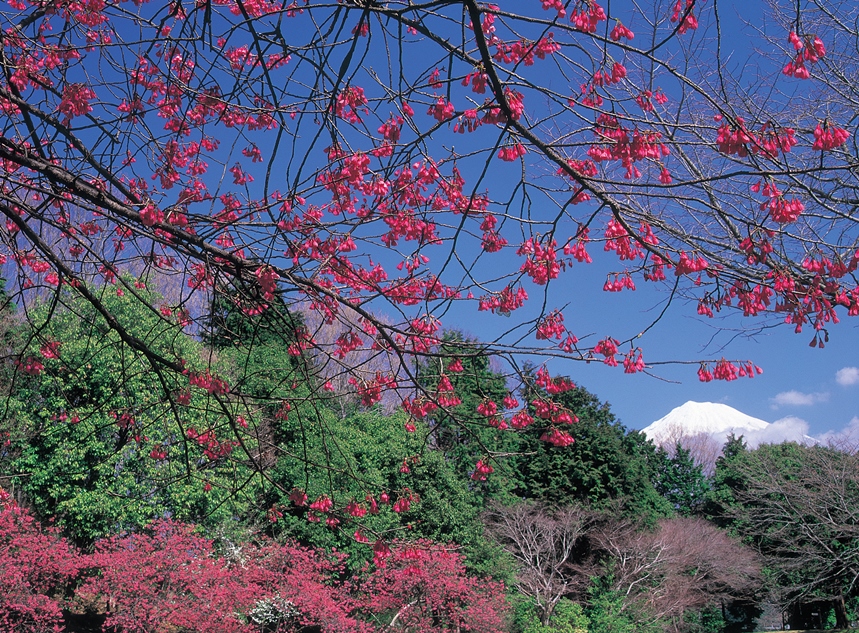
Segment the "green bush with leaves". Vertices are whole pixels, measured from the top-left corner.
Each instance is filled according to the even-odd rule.
[[[140,349],[184,362],[190,375],[216,375],[219,370],[203,347],[174,322],[148,306],[159,305],[159,297],[138,286],[134,290],[144,301],[108,286],[95,289],[130,339],[124,340],[91,305],[62,291],[29,315],[32,328],[23,333],[27,345],[13,374],[2,423],[9,435],[8,459],[2,462],[4,475],[41,517],[53,517],[77,543],[85,543],[165,517],[206,525],[229,524],[243,509],[249,497],[243,484],[253,476],[241,451],[255,451],[253,446],[240,446],[230,439],[235,417],[232,404],[203,389],[189,387],[189,378],[160,372]]]
[[[372,557],[371,548],[355,540],[366,538],[372,543],[379,538],[427,538],[443,542],[455,542],[481,550],[482,528],[479,522],[477,501],[465,480],[452,467],[441,452],[427,449],[427,428],[419,425],[414,432],[406,431],[407,416],[399,411],[387,417],[375,407],[342,419],[330,412],[322,411],[317,425],[304,425],[304,433],[284,445],[284,453],[271,473],[271,479],[279,485],[267,501],[279,511],[273,530],[318,547],[335,547],[350,554],[350,565],[359,566]],[[330,499],[336,513],[317,522],[310,504],[319,499]],[[308,496],[305,505],[298,505],[289,498],[291,485]]]
[[[554,608],[549,622],[546,626],[541,622],[537,607],[532,600],[520,597],[514,603],[514,627],[520,633],[588,633],[590,625],[589,621],[581,605],[566,598],[561,598]]]
[[[660,633],[663,629],[661,622],[637,609],[626,600],[623,592],[613,587],[614,579],[610,571],[606,575],[593,579],[589,591],[589,599],[584,612],[589,622],[589,633]]]

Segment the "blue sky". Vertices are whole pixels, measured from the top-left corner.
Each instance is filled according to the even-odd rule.
[[[798,334],[777,315],[766,319],[744,319],[739,313],[708,319],[697,316],[695,304],[675,300],[666,314],[640,341],[646,361],[719,358],[723,356],[732,360],[750,359],[765,370],[753,379],[700,383],[696,375],[697,365],[665,365],[653,369],[650,375],[625,375],[621,368],[610,368],[598,362],[587,364],[553,359],[549,365],[554,373],[566,374],[610,404],[613,410],[628,428],[641,429],[688,400],[720,402],[769,422],[782,421],[785,430],[796,430],[818,437],[847,430],[859,431],[859,321],[840,310],[841,323],[829,327],[829,341],[823,349],[809,347],[814,332],[808,328]],[[601,290],[606,272],[623,270],[614,257],[601,256],[595,244],[591,251],[596,261],[589,266],[579,264],[561,275],[551,294],[554,302],[571,301],[565,312],[566,324],[580,338],[592,333],[598,339],[608,335],[621,339],[634,336],[660,313],[669,295],[664,290],[637,280],[636,292],[606,293]],[[762,3],[719,2],[724,51],[731,50],[736,72],[751,55],[752,47],[762,44],[756,31],[764,24]],[[486,341],[510,326],[509,320],[498,317],[472,314],[460,322],[470,324],[466,330]],[[528,286],[529,294],[539,290],[532,285]],[[445,325],[457,327],[450,319]]]
[[[692,361],[688,364],[655,365],[648,375],[624,375],[622,367],[610,368],[597,361],[589,363],[557,359],[548,362],[552,373],[568,375],[607,402],[629,428],[642,428],[688,400],[721,402],[769,422],[791,418],[793,426],[814,435],[840,430],[855,420],[859,427],[859,328],[851,318],[830,328],[830,340],[824,349],[808,347],[814,332],[794,334],[791,326],[777,326],[780,319],[744,319],[736,314],[709,320],[698,317],[695,304],[674,298],[669,310],[635,343],[643,349],[645,362]],[[622,340],[632,339],[655,320],[669,297],[664,286],[653,286],[636,278],[637,292],[604,293],[602,289],[607,273],[624,271],[616,257],[602,254],[598,243],[591,245],[594,264],[576,264],[552,282],[546,309],[563,308],[568,328],[589,346],[607,336]],[[510,318],[476,311],[474,303],[452,305],[442,317],[444,327],[457,329],[489,343],[517,324],[535,319],[541,310],[540,287],[527,280],[523,284],[533,299]],[[742,17],[730,2],[719,2],[724,48],[736,52],[727,70],[738,71],[751,56],[751,46],[761,44],[744,25],[745,20],[759,25],[759,3],[734,3],[743,10]],[[751,380],[699,383],[696,360],[713,360],[723,357],[736,361],[750,360],[764,369],[764,374]],[[463,168],[469,186],[480,192],[489,189],[494,200],[504,200],[505,185],[517,182],[518,164],[505,165],[494,159],[491,171]],[[472,271],[482,280],[517,271],[522,259],[512,254],[518,244],[515,217],[502,233],[511,241],[507,253],[482,257]],[[289,187],[290,164],[280,165],[292,154],[323,160],[322,139],[310,150],[307,139],[316,138],[317,125],[308,114],[299,142],[282,144],[278,163],[277,186]],[[474,135],[454,137],[460,157],[480,147],[491,147],[501,133],[490,125]],[[552,212],[547,196],[532,195],[520,212],[531,219],[532,201],[535,217]],[[476,238],[458,240],[456,246],[465,263],[473,261]],[[529,174],[529,181],[555,188],[553,172],[545,169]],[[390,249],[379,246],[371,255],[391,267],[400,257]],[[232,165],[237,157],[227,154],[246,144],[223,142],[224,167]],[[565,219],[558,227],[559,242],[576,233],[576,225]],[[254,137],[269,155],[275,135]],[[443,280],[454,285],[462,271],[453,264]],[[265,163],[251,168],[259,186],[265,179]],[[435,142],[450,143],[452,136],[441,129]],[[625,1],[613,5],[612,14],[625,15]],[[444,262],[444,254],[431,252],[433,266]],[[416,114],[424,126],[427,122],[425,103]],[[538,229],[545,232],[551,217],[540,217]],[[366,64],[384,66],[379,59],[370,57]],[[696,37],[705,37],[706,19]],[[437,62],[427,57],[427,71]],[[713,4],[702,5],[707,16]],[[291,125],[302,126],[302,116]],[[535,344],[531,335],[524,344]],[[497,291],[502,282],[490,284]],[[367,78],[356,71],[359,80]]]
[[[859,320],[841,313],[842,321],[829,327],[830,342],[822,349],[809,347],[814,332],[808,328],[797,334],[777,316],[766,319],[746,319],[730,310],[713,319],[698,317],[695,304],[676,299],[664,316],[639,340],[646,362],[714,359],[751,360],[765,371],[752,379],[701,383],[697,377],[697,363],[658,365],[646,374],[624,375],[622,367],[609,367],[598,361],[587,363],[553,359],[548,364],[553,373],[566,375],[612,405],[612,409],[628,428],[641,429],[689,400],[721,402],[768,422],[793,418],[786,428],[797,428],[814,436],[843,430],[854,418],[859,425]],[[581,339],[591,334],[594,341],[609,335],[619,339],[631,338],[650,324],[661,311],[668,296],[666,288],[637,281],[636,292],[607,293],[601,290],[607,270],[617,270],[617,260],[597,251],[594,244],[594,264],[578,264],[557,279],[549,294],[557,301],[571,301],[564,313],[568,328]],[[485,313],[474,314],[473,305],[451,313],[444,321],[446,327],[455,328],[489,342],[526,315],[527,305],[509,319]],[[532,284],[525,287],[534,297],[541,290]]]

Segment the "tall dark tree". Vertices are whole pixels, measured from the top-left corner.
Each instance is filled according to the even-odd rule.
[[[731,517],[733,507],[737,505],[736,492],[745,489],[745,476],[738,470],[738,466],[742,461],[748,450],[742,435],[736,437],[732,432],[728,437],[722,449],[722,454],[716,459],[715,470],[711,482],[711,486],[704,503],[703,511],[707,518],[718,525],[730,529],[734,522]]]
[[[424,393],[417,399],[432,401],[431,412],[428,416],[434,448],[442,451],[458,472],[471,477],[475,491],[479,496],[504,497],[515,482],[515,457],[520,450],[521,437],[509,428],[505,416],[505,400],[511,395],[507,386],[505,376],[492,368],[491,357],[480,343],[456,331],[448,331],[443,335],[438,357],[421,365],[417,373],[420,386]],[[478,460],[493,471],[482,473],[476,471]]]
[[[719,507],[730,527],[764,553],[771,588],[778,599],[785,605],[797,600],[814,599],[831,601],[838,628],[848,628],[845,600],[859,594],[859,454],[830,447],[784,443],[777,445],[764,445],[752,451],[738,451],[721,463],[721,487],[716,490]]]
[[[247,290],[241,291],[227,285],[218,285],[213,289],[208,314],[204,316],[201,335],[204,342],[217,350],[232,347],[251,347],[255,345],[276,344],[287,346],[295,341],[296,334],[303,325],[303,320],[300,315],[290,311],[280,295],[275,295],[266,302],[266,309],[260,310],[258,305],[248,298]]]
[[[659,461],[655,447],[639,431],[630,431],[612,414],[609,403],[604,403],[584,388],[578,387],[554,396],[552,398],[579,419],[568,428],[575,441],[569,446],[554,446],[538,439],[545,431],[538,420],[526,436],[522,452],[525,456],[519,461],[520,483],[519,492],[521,496],[559,505],[585,503],[597,507],[604,507],[612,503],[621,502],[628,512],[653,519],[672,514],[671,506],[655,489],[652,484]],[[539,395],[539,390],[532,389],[525,394],[530,403]]]

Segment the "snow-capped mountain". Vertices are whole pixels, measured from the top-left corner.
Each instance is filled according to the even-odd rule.
[[[702,433],[713,436],[717,435],[725,437],[730,433],[741,435],[757,434],[771,426],[768,422],[745,414],[725,404],[706,402],[701,403],[690,401],[674,409],[665,416],[643,429],[644,433],[658,444],[667,441],[676,440],[680,436],[694,436]]]
[[[816,443],[815,439],[807,435],[808,425],[802,420],[792,417],[783,418],[772,423],[750,416],[724,404],[705,402],[701,403],[690,401],[674,409],[662,418],[654,422],[641,431],[656,443],[663,446],[670,451],[677,442],[688,448],[701,463],[713,463],[720,452],[729,434],[733,433],[736,437],[742,436],[749,449],[764,443],[777,443],[788,441],[803,443]]]
[[[745,414],[727,405],[707,402],[702,403],[690,401],[674,409],[662,418],[654,422],[641,431],[656,444],[663,447],[671,454],[678,443],[688,450],[696,463],[700,464],[707,475],[713,475],[715,464],[730,433],[743,437],[750,449],[761,443],[781,440],[769,437],[776,426],[765,421]]]

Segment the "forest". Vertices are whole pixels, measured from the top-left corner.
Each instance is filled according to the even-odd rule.
[[[859,456],[849,448],[788,443],[748,449],[740,436],[729,440],[710,477],[682,444],[661,448],[614,417],[609,404],[566,379],[526,366],[527,392],[511,392],[488,354],[455,359],[446,366],[451,385],[445,410],[417,401],[391,410],[359,393],[331,390],[311,379],[313,358],[282,345],[265,313],[249,317],[225,301],[199,337],[142,310],[136,300],[102,287],[103,300],[131,333],[153,350],[181,350],[191,372],[236,384],[256,399],[219,398],[218,388],[186,389],[167,404],[154,398],[164,377],[148,370],[144,354],[128,347],[86,301],[70,299],[67,308],[46,302],[24,319],[8,301],[3,316],[3,344],[9,349],[24,347],[36,372],[7,361],[3,366],[0,540],[0,626],[9,631],[95,630],[116,631],[295,631],[445,630],[613,633],[617,631],[728,633],[754,629],[765,608],[787,611],[810,602],[825,613],[818,625],[843,628],[856,619],[859,560],[856,513],[859,506]],[[539,421],[517,429],[524,416],[572,415],[575,442],[553,444]],[[477,410],[491,411],[485,424],[465,434],[455,420]],[[241,444],[221,439],[231,424],[255,429]],[[438,369],[429,361],[417,372],[425,385],[438,384]],[[498,415],[497,408],[520,409],[508,422]],[[329,393],[326,398],[297,399],[295,393]],[[456,344],[462,335],[449,331],[442,338]],[[298,314],[290,327],[303,327]],[[212,400],[224,411],[212,414]]]
[[[585,388],[596,368],[624,381],[731,383],[760,376],[765,369],[739,345],[676,346],[684,331],[663,332],[676,314],[736,342],[786,328],[823,355],[859,310],[858,7],[850,0],[773,0],[759,5],[723,0],[273,0],[5,0],[0,18],[0,630],[168,633],[199,631],[442,631],[714,633],[783,628],[847,628],[857,618],[857,450],[850,445],[748,445],[733,436],[707,472],[685,445],[656,447]]]

